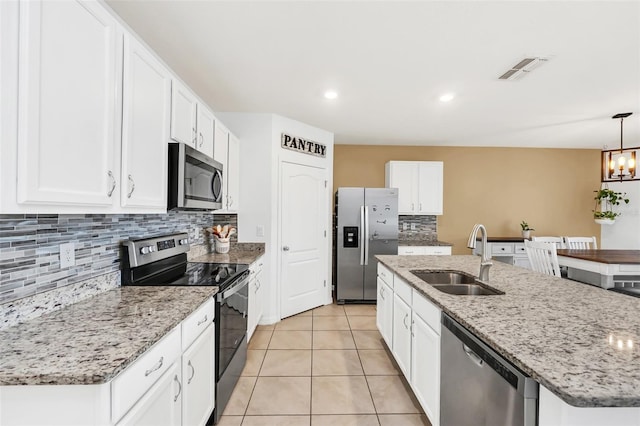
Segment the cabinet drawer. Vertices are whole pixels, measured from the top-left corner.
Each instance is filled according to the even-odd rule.
[[[494,254],[498,255],[503,254],[512,254],[514,251],[513,244],[491,244],[491,253]]]
[[[394,293],[396,294],[408,304],[411,305],[412,295],[412,290],[411,286],[402,279],[398,277],[394,277]]]
[[[526,255],[526,252],[525,245],[520,243],[516,243],[515,245],[514,243],[514,253],[517,254]]]
[[[182,322],[182,351],[186,350],[191,344],[206,328],[214,320],[215,312],[215,308],[214,299],[212,298],[205,303]]]
[[[399,246],[398,249],[398,255],[419,255],[424,254],[423,251],[423,247],[419,246]]]
[[[112,423],[117,422],[136,402],[163,374],[181,355],[180,344],[181,336],[180,327],[176,327],[161,340],[155,344],[113,380],[111,385],[112,403]]]
[[[421,318],[440,336],[441,331],[441,310],[424,296],[414,289],[413,290],[413,300],[412,307],[414,312]]]
[[[394,288],[394,274],[385,266],[382,263],[378,262],[377,273],[380,278],[388,285],[392,288]]]
[[[424,247],[423,248],[423,254],[428,255],[451,255],[451,247],[447,246],[426,246]]]

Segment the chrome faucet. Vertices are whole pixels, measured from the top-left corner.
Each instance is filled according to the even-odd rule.
[[[487,232],[485,227],[481,224],[475,224],[473,229],[470,234],[468,242],[468,248],[475,249],[476,247],[476,242],[478,231],[482,230],[482,253],[479,276],[478,279],[482,281],[488,281],[489,277],[489,269],[492,265],[491,256],[488,249],[487,238]]]

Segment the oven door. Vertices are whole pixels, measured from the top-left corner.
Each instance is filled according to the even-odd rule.
[[[169,149],[169,192],[168,196],[170,209],[201,210],[213,210],[222,208],[222,195],[223,179],[222,174],[223,166],[212,158],[182,143],[171,143]]]
[[[248,272],[246,272],[232,285],[217,295],[217,307],[220,311],[216,313],[216,320],[219,325],[217,363],[218,361],[218,380],[222,376],[229,365],[236,352],[241,345],[246,335],[247,330],[248,298]]]

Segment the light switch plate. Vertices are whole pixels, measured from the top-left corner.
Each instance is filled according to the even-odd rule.
[[[264,237],[264,226],[260,225],[259,225],[257,226],[256,227],[256,236],[259,237]]]
[[[60,267],[65,268],[70,267],[75,265],[75,250],[74,243],[66,243],[60,245]]]
[[[403,222],[402,227],[403,231],[405,231],[409,229],[409,224],[407,222]]]
[[[415,223],[411,223],[411,230],[416,230],[417,228],[417,224]]]

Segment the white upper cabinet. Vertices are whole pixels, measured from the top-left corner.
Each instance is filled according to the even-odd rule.
[[[166,211],[167,183],[167,144],[169,129],[169,116],[171,85],[171,79],[168,71],[150,52],[130,35],[125,35],[124,54],[123,105],[122,156],[122,171],[120,180],[123,186],[121,193],[121,206],[129,208],[134,207],[149,208],[156,208],[160,211]]]
[[[220,212],[237,212],[239,208],[239,184],[240,174],[239,169],[240,165],[240,141],[222,125],[218,119],[215,126],[214,159],[223,165],[223,206]]]
[[[229,134],[228,146],[227,167],[226,181],[227,193],[226,192],[227,209],[231,211],[239,211],[239,195],[240,189],[239,185],[240,177],[240,142],[233,134]]]
[[[74,205],[79,206],[111,206],[118,203],[120,99],[122,44],[122,34],[114,18],[99,3],[74,1],[56,2],[25,1],[20,3],[19,22],[19,62],[17,168],[17,194],[15,202],[22,204]]]
[[[443,162],[436,162],[391,161],[386,163],[385,170],[386,187],[399,189],[398,210],[400,215],[441,215],[443,211]]]
[[[178,80],[174,79],[172,83],[171,106],[171,139],[177,142],[184,143],[211,157],[214,155],[214,138],[215,118],[212,112],[203,104],[199,102],[194,94],[185,86],[181,84]]]
[[[213,113],[201,104],[198,104],[197,113],[197,147],[196,149],[210,157],[214,157],[214,139],[215,125],[216,121]]]
[[[190,90],[174,79],[172,82],[171,101],[171,139],[177,142],[184,143],[194,148],[197,148],[196,144],[197,138],[196,120],[197,102],[195,97]]]

